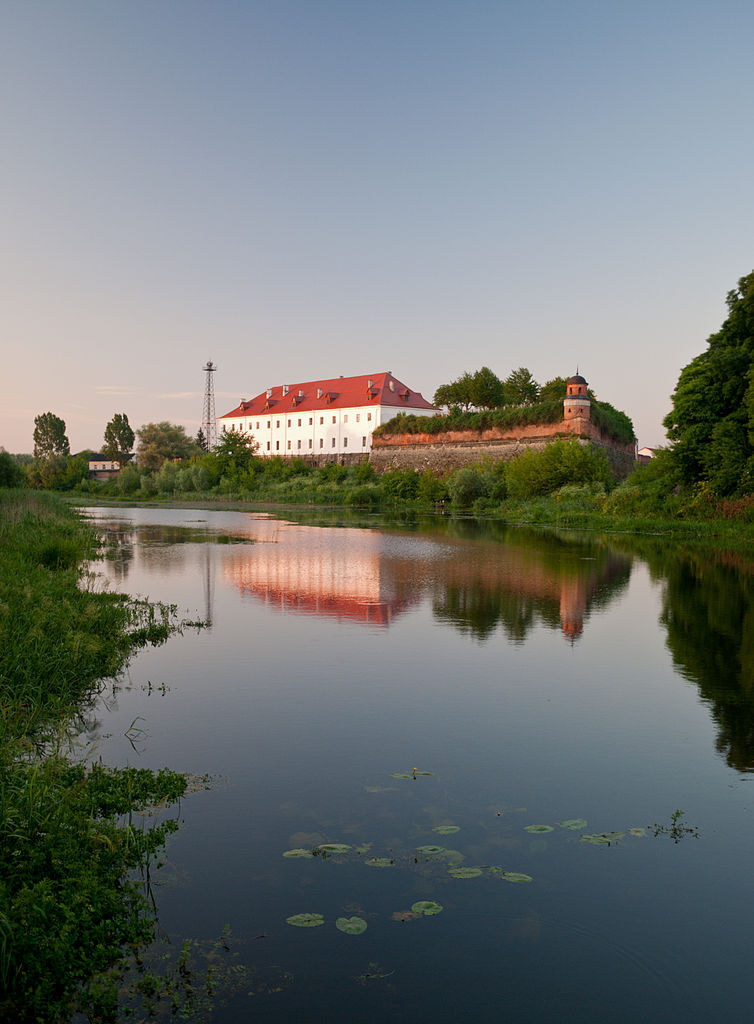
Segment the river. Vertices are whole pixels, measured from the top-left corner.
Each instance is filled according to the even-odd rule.
[[[388,519],[322,511],[230,512],[162,508],[86,509],[112,542],[108,557],[93,566],[111,588],[178,605],[182,617],[208,623],[137,654],[122,677],[107,684],[82,721],[79,748],[107,763],[172,769],[210,778],[180,806],[180,826],[150,877],[162,938],[145,962],[175,971],[181,948],[192,956],[184,1015],[217,1022],[258,1021],[700,1021],[749,1019],[751,910],[754,892],[751,771],[754,767],[754,565],[743,558],[676,549],[661,540],[541,532],[447,517]]]

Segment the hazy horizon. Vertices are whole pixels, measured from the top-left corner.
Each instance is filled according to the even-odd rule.
[[[101,447],[106,421],[124,411],[133,426],[168,419],[196,433],[201,420],[205,362],[214,360],[217,415],[272,385],[388,370],[430,400],[439,385],[487,364],[502,378],[524,364],[540,382],[580,370],[598,396],[632,417],[640,446],[664,444],[662,421],[681,370],[726,318],[725,294],[754,267],[751,132],[753,7],[738,0],[707,4],[639,0],[629,5],[492,2],[377,2],[183,3],[8,0],[1,46],[6,147],[0,173],[5,215],[2,260],[4,344],[0,446],[12,452],[31,452],[34,415],[51,410],[65,420],[72,450]]]

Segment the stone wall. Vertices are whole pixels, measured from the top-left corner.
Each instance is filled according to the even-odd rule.
[[[393,468],[412,468],[420,471],[429,468],[442,474],[485,459],[509,461],[528,451],[541,450],[554,441],[560,439],[577,438],[581,444],[592,444],[604,450],[613,471],[619,479],[625,478],[635,464],[635,448],[633,444],[621,444],[606,437],[587,419],[575,418],[571,420],[547,424],[524,425],[508,429],[495,428],[481,432],[465,431],[452,431],[436,434],[396,434],[374,438],[369,461],[378,472]]]

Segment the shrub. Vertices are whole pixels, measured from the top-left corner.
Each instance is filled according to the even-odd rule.
[[[588,444],[584,445],[575,440],[553,442],[540,451],[528,451],[507,465],[506,475],[509,495],[514,498],[523,499],[552,493],[567,484],[577,484],[600,482],[607,487],[614,481],[604,452]]]
[[[25,481],[25,476],[22,469],[9,453],[0,449],[0,487],[20,487],[24,485]]]
[[[395,500],[413,500],[417,494],[419,482],[419,474],[415,470],[409,469],[401,470],[395,469],[385,471],[380,478],[385,497]]]
[[[487,497],[484,475],[477,467],[464,467],[455,472],[447,481],[447,487],[453,505],[464,508],[472,506],[478,498]]]

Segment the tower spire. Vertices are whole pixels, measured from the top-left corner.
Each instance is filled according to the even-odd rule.
[[[205,375],[205,384],[202,420],[202,431],[204,435],[207,451],[211,451],[217,444],[217,431],[213,379],[213,375],[217,368],[213,361],[208,361],[203,368]]]

